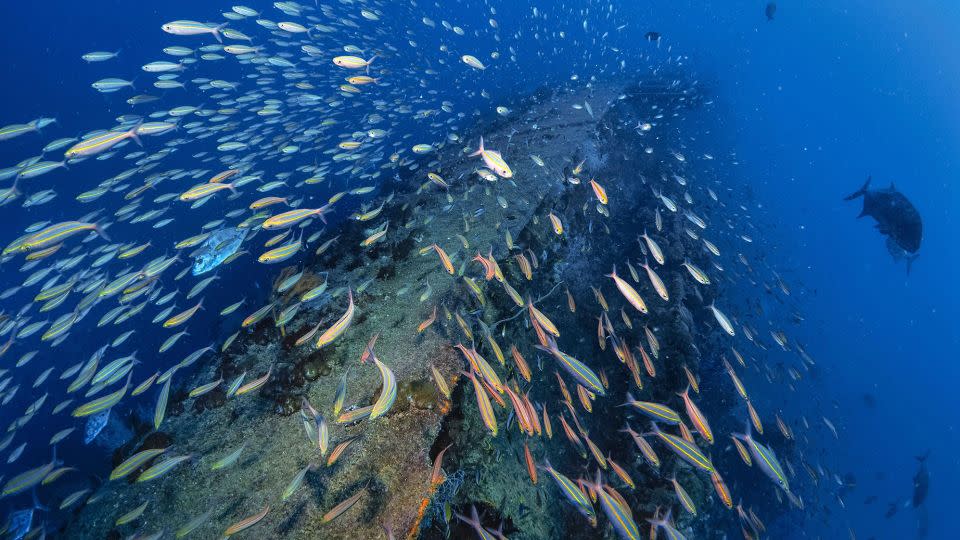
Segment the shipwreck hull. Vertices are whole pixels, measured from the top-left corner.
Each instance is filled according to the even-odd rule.
[[[643,325],[655,330],[661,344],[656,382],[638,391],[609,348],[601,352],[595,335],[599,308],[592,291],[615,264],[626,275],[625,261],[644,261],[636,236],[654,222],[653,181],[668,173],[666,148],[681,148],[683,142],[671,123],[682,121],[679,112],[703,106],[693,86],[658,80],[639,84],[609,83],[541,91],[514,108],[511,118],[476,127],[471,139],[483,136],[488,148],[498,148],[515,172],[512,179],[489,184],[474,174],[480,162],[452,144],[438,150],[436,167],[407,170],[378,189],[396,193],[394,203],[382,215],[392,223],[384,240],[363,250],[364,223],[341,223],[336,247],[307,264],[309,284],[328,274],[330,291],[376,279],[355,298],[357,314],[346,334],[322,350],[293,342],[314,326],[328,327],[344,312],[346,295],[303,307],[295,322],[281,331],[269,317],[191,375],[171,397],[162,435],[140,436],[117,459],[157,443],[200,457],[156,481],[143,484],[114,481],[107,485],[109,505],[88,504],[62,532],[69,538],[120,538],[114,522],[119,514],[149,499],[143,519],[175,529],[210,508],[218,509],[191,537],[215,538],[236,521],[272,506],[254,534],[270,538],[379,538],[388,524],[399,538],[460,538],[469,532],[448,515],[479,505],[483,522],[494,529],[501,520],[509,538],[595,538],[612,532],[594,529],[565,502],[545,473],[536,486],[528,480],[521,450],[524,438],[538,462],[549,456],[554,465],[572,475],[593,474],[554,422],[554,437],[525,438],[508,420],[508,409],[498,409],[501,433],[491,438],[480,418],[469,381],[459,376],[465,361],[451,345],[470,341],[445,312],[477,313],[506,351],[515,343],[533,368],[534,385],[519,385],[535,403],[546,403],[552,415],[560,415],[555,361],[533,350],[534,337],[525,317],[496,281],[478,280],[487,304],[482,307],[459,274],[478,277],[474,254],[492,252],[511,284],[551,316],[564,333],[562,349],[594,366],[606,368],[611,384],[607,399],[595,399],[593,414],[583,414],[595,443],[633,472],[638,488],[628,498],[636,516],[651,516],[656,506],[672,504],[673,495],[666,478],[647,466],[619,430],[629,416],[618,400],[629,390],[654,401],[676,402],[673,390],[685,386],[684,364],[702,376],[719,372],[720,343],[709,336],[712,325],[705,307],[712,299],[692,290],[679,262],[704,251],[673,218],[659,234],[669,264],[658,269],[672,295],[669,304],[647,293],[650,316],[629,312],[634,327],[626,339],[632,346],[643,345]],[[357,362],[371,337],[377,333],[376,355],[395,372],[399,386],[397,403],[387,416],[353,425],[335,424],[330,408],[342,375],[349,370],[346,406],[372,405],[382,382],[375,366]],[[298,413],[305,397],[329,420],[331,445],[354,439],[332,467],[305,438]],[[187,398],[187,390],[219,377],[260,376],[272,369],[270,381],[258,393],[227,399],[220,389],[199,399]],[[568,184],[570,170],[581,162],[607,189],[609,217],[600,214],[590,188]],[[704,514],[720,508],[708,480],[683,469],[680,476]],[[532,282],[523,277],[505,238],[508,232],[514,243],[535,255],[539,264]],[[209,466],[223,455],[209,453],[210,448],[246,448],[236,465],[213,472]],[[279,496],[298,472],[313,462],[318,465],[295,494],[282,503]],[[327,523],[322,517],[340,502],[361,491],[363,495],[349,511]],[[434,242],[449,253],[457,273],[449,276],[432,250],[420,252]],[[444,399],[431,379],[431,367],[438,369],[453,390],[452,401]],[[680,522],[702,539],[720,535],[721,529],[706,530],[703,514],[696,522]],[[449,444],[443,463],[447,481],[432,484],[433,460]],[[438,171],[451,185],[448,194],[434,184],[423,185],[428,170]],[[609,284],[602,289],[617,320],[622,299]],[[636,129],[637,122],[658,112],[656,135]],[[420,334],[416,329],[436,305],[440,307],[437,322]],[[561,218],[568,232],[557,236],[546,217],[551,212]],[[719,397],[710,414],[719,424],[728,405]],[[478,325],[473,325],[478,349],[493,362]],[[566,289],[577,299],[577,312],[568,310]],[[507,359],[506,379],[522,382]],[[297,294],[293,291],[278,299],[278,311]],[[662,452],[664,470],[673,470],[674,462]],[[635,429],[645,429],[646,421],[631,416]],[[707,268],[707,255],[693,262]],[[429,282],[430,297],[420,302]],[[470,239],[467,249],[456,235]]]

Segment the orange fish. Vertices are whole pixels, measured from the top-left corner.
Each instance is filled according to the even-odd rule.
[[[642,360],[644,364],[645,368],[647,372],[650,377],[655,378],[656,376],[656,370],[654,365],[651,359],[646,352],[642,345],[639,345],[635,348],[640,351]]]
[[[417,329],[417,334],[421,333],[428,328],[435,322],[437,315],[437,308],[438,307],[434,306],[431,316],[427,319],[420,323]]]
[[[687,414],[693,424],[701,435],[711,444],[713,444],[714,438],[712,431],[706,418],[689,396],[689,386],[682,392],[677,395],[683,399]]]
[[[631,488],[636,487],[634,482],[626,470],[612,460],[612,459],[608,454],[607,461],[611,468],[617,476],[621,478],[621,480]]]
[[[533,435],[534,431],[530,420],[528,416],[528,410],[520,397],[508,385],[504,387],[513,407],[518,426],[522,432],[528,435]]]
[[[456,272],[449,257],[445,251],[438,245],[435,243],[431,245],[435,251],[440,258],[443,266],[448,273],[448,274],[452,275]]]
[[[530,382],[532,375],[529,366],[515,345],[511,345],[511,355],[522,377],[528,382]]]
[[[552,439],[552,427],[546,405],[543,405],[543,429],[547,434],[548,438]]]
[[[522,273],[527,280],[532,280],[532,271],[530,263],[526,257],[521,253],[516,255],[515,254],[515,259],[520,267]]]
[[[438,486],[444,482],[446,477],[442,469],[442,460],[445,453],[452,445],[451,443],[438,453],[434,462],[431,478],[431,483],[434,487]]]
[[[733,509],[733,503],[731,493],[718,472],[715,470],[711,472],[711,479],[716,492],[723,503],[728,509]]]
[[[532,455],[526,442],[524,442],[524,451],[527,471],[530,478],[533,484],[535,485],[538,483],[537,470],[535,462]]]
[[[485,274],[484,278],[488,281],[495,277],[495,268],[493,263],[489,260],[481,255],[479,250],[472,260],[477,261],[484,267]]]
[[[763,434],[763,426],[759,416],[757,412],[753,406],[751,401],[748,398],[747,403],[748,413],[753,424],[758,433]]]
[[[597,198],[601,204],[606,205],[608,204],[608,197],[606,192],[604,188],[597,182],[593,179],[591,179],[590,184]]]
[[[528,416],[534,430],[538,436],[542,434],[542,428],[539,417],[533,404],[529,397],[529,392],[521,396],[524,404],[527,410]]]

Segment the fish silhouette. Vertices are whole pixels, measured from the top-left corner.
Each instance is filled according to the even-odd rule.
[[[908,266],[917,255],[922,239],[922,221],[919,213],[911,202],[891,184],[889,188],[873,190],[869,189],[871,178],[869,177],[861,188],[843,199],[848,201],[863,197],[863,208],[858,217],[871,216],[876,220],[876,227],[881,234],[888,237],[887,247],[895,259],[907,258]]]

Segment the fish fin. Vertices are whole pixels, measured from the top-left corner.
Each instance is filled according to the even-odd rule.
[[[230,23],[224,23],[219,25],[212,29],[212,33],[219,43],[223,43],[223,42],[220,30],[227,26]]]
[[[36,488],[31,489],[31,495],[32,499],[33,509],[37,510],[46,511],[50,511],[50,508],[45,506],[40,503],[36,492]]]
[[[865,194],[867,191],[871,182],[872,178],[870,175],[867,179],[861,188],[855,192],[845,197],[844,200],[847,201],[855,199]]]
[[[906,271],[908,276],[909,276],[911,271],[913,262],[919,257],[919,254],[915,254],[915,255],[908,257],[906,261]]]
[[[132,127],[128,132],[129,136],[136,142],[139,147],[143,147],[142,141],[137,131],[144,122],[139,122],[136,126]]]
[[[659,515],[660,507],[658,506],[654,514],[653,519],[647,519],[646,521],[656,528],[667,526],[669,522],[671,512],[668,510],[664,517],[661,518]]]
[[[454,516],[461,521],[469,525],[474,526],[480,526],[479,520],[474,518],[463,515],[453,511]],[[477,512],[475,506],[471,506],[472,516],[477,516]]]
[[[473,157],[475,156],[482,155],[485,150],[484,145],[483,138],[481,135],[480,140],[480,142],[479,149],[475,152],[469,155],[469,157]]]
[[[109,236],[105,233],[105,229],[99,225],[96,225],[94,229],[97,234],[109,242],[113,242],[112,241]]]

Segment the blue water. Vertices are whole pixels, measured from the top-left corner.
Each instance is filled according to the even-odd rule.
[[[858,537],[914,537],[916,515],[908,509],[887,520],[882,515],[888,504],[908,499],[916,466],[913,457],[930,450],[931,489],[928,504],[931,538],[950,538],[949,491],[960,471],[954,452],[960,438],[952,411],[958,403],[952,383],[959,371],[953,359],[959,338],[955,322],[960,314],[958,290],[943,279],[942,270],[957,265],[957,250],[952,247],[960,192],[950,179],[956,174],[955,150],[960,142],[956,103],[950,99],[960,83],[958,59],[935,54],[948,43],[950,27],[960,14],[957,6],[939,2],[781,2],[775,22],[768,23],[756,15],[758,2],[731,8],[660,10],[654,15],[662,32],[698,50],[698,65],[709,66],[731,108],[731,122],[744,177],[751,179],[779,248],[772,257],[810,293],[803,310],[809,324],[800,327],[800,337],[823,369],[823,393],[815,397],[819,408],[841,427],[841,439],[836,443],[825,429],[818,431],[838,473],[854,473],[859,485],[845,501],[847,510],[834,511],[828,524],[837,538],[845,523],[854,527]],[[840,201],[870,174],[880,186],[892,182],[912,200],[924,217],[923,248],[910,276],[902,265],[893,265],[867,217],[855,222],[861,204]],[[876,409],[865,408],[862,396],[868,393],[876,397]],[[880,497],[871,507],[862,503],[870,494]]]
[[[917,456],[930,451],[929,538],[954,536],[952,487],[959,483],[957,397],[960,297],[952,275],[959,262],[955,242],[960,191],[955,182],[960,136],[960,58],[953,54],[960,4],[934,1],[860,0],[780,1],[774,21],[765,20],[762,1],[678,1],[617,4],[608,18],[608,3],[495,2],[505,44],[516,47],[517,64],[501,63],[489,78],[471,72],[457,79],[457,92],[444,93],[435,80],[429,83],[468,116],[456,123],[466,129],[475,118],[468,112],[577,75],[583,80],[614,75],[622,58],[628,70],[679,56],[688,71],[711,89],[722,131],[712,134],[732,177],[750,186],[753,197],[745,201],[768,261],[789,284],[804,323],[790,328],[790,338],[803,343],[818,365],[814,390],[785,399],[780,406],[790,416],[805,415],[812,427],[806,451],[839,476],[852,475],[857,483],[838,500],[824,490],[802,528],[777,531],[788,537],[842,538],[853,528],[857,538],[911,538],[917,535],[919,512],[903,505],[911,496]],[[6,167],[35,154],[48,141],[111,125],[116,116],[132,112],[123,100],[134,93],[98,94],[88,84],[101,77],[137,78],[138,90],[153,90],[139,65],[164,57],[159,49],[174,44],[197,47],[212,40],[179,40],[160,31],[160,25],[174,19],[217,20],[219,9],[181,0],[161,2],[5,3],[0,14],[7,23],[0,37],[4,57],[0,125],[23,122],[45,115],[59,120],[43,132],[0,143],[0,166]],[[124,347],[156,369],[232,332],[242,318],[267,299],[271,273],[248,258],[231,267],[205,295],[206,311],[163,363],[149,357],[167,335],[154,334],[148,318]],[[893,183],[916,205],[924,219],[923,246],[910,274],[891,259],[868,218],[856,219],[862,203],[842,201],[870,175],[876,188]],[[123,168],[115,158],[102,163],[89,162],[27,182],[24,190],[55,188],[59,195],[52,203],[24,210],[17,201],[3,209],[3,245],[34,221],[74,219],[97,205],[78,206],[73,197]],[[39,356],[17,372],[22,387],[15,400],[0,410],[0,426],[6,425],[40,394],[28,392],[30,382],[54,360],[63,368],[85,359],[116,332],[105,329],[75,334],[54,353],[42,345]],[[422,51],[435,51],[448,38],[418,22],[422,16],[480,27],[487,16],[485,3],[464,1],[414,7],[404,4],[380,7],[412,32]],[[27,451],[14,466],[0,466],[7,478],[48,458],[47,438],[62,426],[34,421],[13,446],[27,441]],[[200,211],[176,213],[177,222],[148,239],[162,251],[229,207],[215,200]],[[403,63],[416,58],[402,36],[387,36],[402,52],[385,61],[413,96],[421,92]],[[110,467],[74,438],[57,449],[81,467],[103,475]],[[205,99],[194,91],[171,90],[162,106],[201,105]],[[0,290],[22,282],[18,260],[1,266]],[[92,50],[123,50],[115,61],[85,64],[79,55]],[[236,299],[240,288],[248,306],[222,321],[216,312]],[[343,186],[313,190],[304,206],[319,205]],[[493,46],[468,34],[461,49],[483,51]],[[110,230],[122,241],[145,241],[119,224]],[[212,69],[231,81],[238,73],[224,60]],[[22,293],[3,306],[9,314],[31,299]],[[164,166],[190,166],[188,154],[165,159]],[[663,34],[659,48],[642,38],[649,29]],[[332,227],[356,209],[346,205],[337,208]],[[28,348],[20,347],[2,359],[7,368]],[[431,132],[422,122],[405,127],[416,136]],[[836,441],[820,418],[826,415],[840,431]],[[359,34],[334,41],[339,45],[367,40]],[[891,503],[900,508],[892,518],[883,517]],[[247,2],[268,13],[269,2]],[[532,5],[549,16],[533,19]],[[565,30],[565,41],[547,34]],[[876,407],[865,405],[865,394],[875,399]],[[478,96],[481,89],[494,96],[488,101]],[[47,407],[63,398],[51,394]],[[178,311],[192,305],[178,299]],[[138,402],[150,410],[152,398]]]

